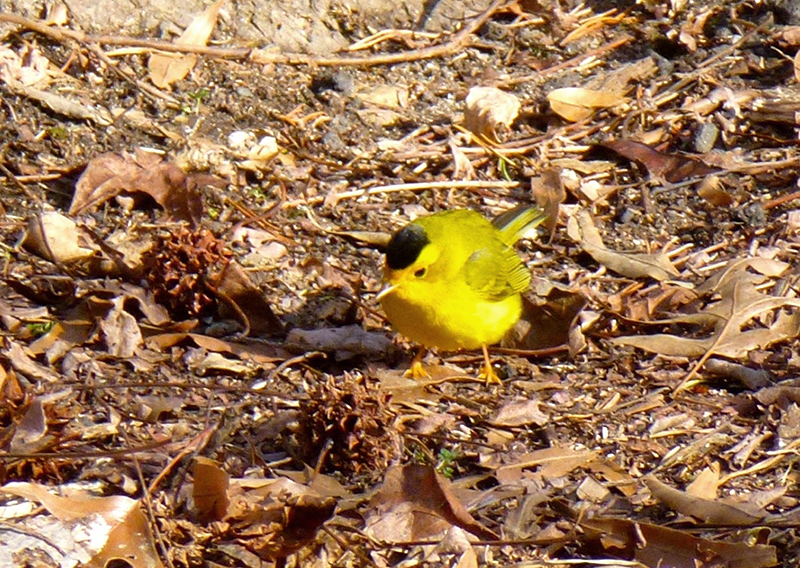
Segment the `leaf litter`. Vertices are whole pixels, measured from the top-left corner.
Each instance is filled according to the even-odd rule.
[[[21,564],[39,554],[51,566],[77,554],[89,566],[120,558],[132,566],[265,565],[552,565],[635,562],[645,566],[795,566],[800,559],[795,465],[800,421],[797,275],[796,112],[796,21],[776,8],[731,0],[718,7],[637,5],[624,11],[542,2],[494,3],[454,35],[350,28],[351,49],[344,57],[283,59],[260,49],[219,59],[209,37],[227,22],[218,3],[196,16],[170,54],[103,53],[103,44],[17,19],[0,52],[0,73],[9,96],[2,111],[5,266],[0,297],[0,469],[5,519],[24,540],[0,543]],[[518,329],[493,355],[505,382],[489,389],[474,378],[479,354],[430,353],[431,381],[403,379],[410,347],[389,330],[375,302],[386,236],[418,214],[459,207],[476,208],[491,218],[521,202],[536,202],[549,213],[545,236],[529,235],[518,249],[535,276]],[[97,533],[100,547],[77,549],[74,530]],[[156,86],[123,80],[122,67],[136,69]],[[19,38],[39,36],[44,51]]]

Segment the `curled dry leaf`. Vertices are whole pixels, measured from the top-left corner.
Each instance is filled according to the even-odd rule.
[[[231,487],[227,494],[230,501],[226,508],[223,538],[241,546],[265,560],[274,560],[286,557],[313,541],[323,524],[332,517],[336,504],[336,498],[323,495],[308,487],[283,477],[276,479],[264,480],[256,487],[251,480],[240,484],[235,480],[230,481]],[[217,501],[224,498],[219,493],[224,480],[219,478],[214,489]],[[224,502],[218,502],[213,505],[214,515],[222,509]]]
[[[286,342],[290,348],[305,351],[311,351],[334,352],[337,360],[345,360],[360,355],[375,356],[386,355],[391,345],[391,340],[382,334],[368,332],[358,325],[353,325],[336,328],[326,328],[315,330],[294,329],[289,332]]]
[[[577,87],[567,87],[552,91],[547,95],[552,111],[570,122],[577,122],[588,118],[599,109],[616,107],[627,102],[626,98],[617,94],[609,92]]]
[[[617,140],[603,143],[599,146],[607,148],[632,161],[642,164],[651,175],[661,178],[671,183],[677,183],[692,177],[705,176],[718,170],[695,158],[689,156],[664,154],[640,142],[631,140]]]
[[[95,497],[84,491],[72,493],[68,496],[58,496],[42,485],[21,482],[7,484],[0,488],[0,492],[24,498],[30,501],[40,503],[49,516],[41,513],[24,521],[27,530],[19,534],[37,533],[28,538],[15,541],[18,550],[12,550],[7,542],[2,550],[7,557],[13,557],[28,548],[41,551],[41,558],[53,558],[58,566],[108,566],[116,559],[124,559],[125,563],[134,568],[162,568],[163,564],[155,550],[147,518],[142,511],[138,501],[123,496]],[[56,544],[55,550],[48,542]]]
[[[22,86],[29,86],[37,84],[42,88],[46,80],[49,80],[49,60],[43,56],[38,48],[29,44],[19,47],[19,52],[13,51],[4,45],[0,47],[0,81],[7,84],[18,84]]]
[[[555,229],[558,222],[560,206],[566,198],[566,192],[561,179],[561,170],[558,168],[546,168],[539,176],[531,179],[531,187],[534,198],[538,206],[547,215],[542,224],[547,230],[551,241],[555,233]]]
[[[788,296],[776,296],[763,293],[763,285],[769,278],[761,274],[755,274],[748,269],[758,266],[767,271],[776,270],[775,262],[764,259],[741,259],[731,263],[696,289],[700,297],[708,297],[709,301],[703,308],[693,313],[686,313],[673,318],[651,322],[658,325],[669,325],[680,324],[692,326],[701,325],[710,330],[704,337],[688,337],[684,335],[660,334],[645,336],[625,336],[612,339],[615,344],[637,347],[651,352],[673,356],[700,357],[706,355],[717,355],[738,359],[746,357],[751,351],[798,337],[800,333],[800,299]],[[760,318],[772,312],[775,316],[768,319],[768,324],[751,325],[756,317]]]
[[[28,219],[26,236],[23,241],[24,246],[41,257],[56,263],[67,263],[86,259],[94,255],[96,250],[82,239],[76,223],[71,219],[57,212],[47,212],[40,215],[33,216]]]
[[[521,107],[521,103],[514,95],[493,87],[472,87],[466,98],[465,123],[466,128],[472,133],[494,141],[498,141],[498,130],[510,127],[517,116]]]
[[[715,524],[735,526],[752,526],[763,520],[767,516],[767,511],[762,511],[758,514],[754,514],[734,505],[714,499],[707,499],[677,490],[665,484],[652,475],[648,475],[644,481],[654,498],[676,511],[682,514],[693,517],[709,524]]]
[[[708,175],[700,183],[697,190],[698,194],[709,203],[717,207],[730,207],[734,202],[733,197],[721,186],[721,182],[719,177],[715,175]]]
[[[582,209],[568,220],[568,233],[571,238],[579,243],[586,252],[599,263],[623,276],[634,278],[649,277],[659,281],[669,280],[678,277],[680,273],[664,253],[651,254],[618,252],[606,248],[590,214],[588,210]]]
[[[388,542],[403,542],[423,540],[442,535],[455,525],[484,540],[497,540],[497,535],[474,519],[452,492],[449,482],[429,466],[417,465],[389,467],[382,485],[370,501],[366,517],[366,533],[375,538]]]
[[[638,565],[652,567],[668,565],[672,568],[697,568],[699,559],[698,554],[702,552],[703,566],[723,566],[729,568],[765,568],[778,565],[776,547],[759,544],[750,545],[742,542],[729,542],[699,538],[692,535],[687,532],[665,527],[623,519],[597,517],[590,519],[583,519],[578,523],[584,532],[581,537],[582,541],[599,546],[605,553],[627,560],[636,561]]]
[[[135,196],[147,195],[163,208],[170,219],[198,224],[203,212],[203,207],[199,192],[200,186],[207,185],[223,188],[226,184],[222,179],[206,174],[187,174],[175,164],[164,162],[160,156],[137,149],[134,155],[126,153],[120,154],[109,153],[98,156],[90,161],[78,181],[69,211],[70,215],[82,214],[121,194],[129,194]]]
[[[165,88],[175,82],[184,78],[194,67],[197,61],[197,54],[187,54],[155,52],[148,61],[148,69],[150,78],[154,85],[160,88]],[[178,45],[193,46],[206,46],[216,24],[220,10],[225,0],[218,0],[195,18],[180,37],[174,42]]]
[[[533,351],[560,347],[569,343],[570,333],[575,327],[576,319],[586,304],[586,298],[577,291],[566,289],[558,285],[548,282],[534,294],[523,294],[523,310],[520,318],[512,330],[502,341],[503,347]]]

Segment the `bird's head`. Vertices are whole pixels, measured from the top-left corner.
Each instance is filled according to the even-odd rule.
[[[424,283],[430,275],[432,266],[440,256],[441,249],[431,241],[424,228],[419,224],[411,223],[398,231],[393,235],[387,246],[384,270],[384,279],[388,285],[379,294],[378,299],[400,289],[411,287]]]

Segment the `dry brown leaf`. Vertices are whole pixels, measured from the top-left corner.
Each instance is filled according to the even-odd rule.
[[[699,311],[668,319],[654,321],[653,324],[678,324],[701,325],[713,328],[708,336],[695,338],[666,334],[618,337],[611,341],[616,344],[632,346],[663,355],[695,357],[718,355],[738,359],[744,358],[751,351],[797,337],[800,333],[800,299],[786,296],[773,296],[762,293],[758,287],[767,278],[748,271],[747,268],[759,265],[774,269],[773,263],[752,262],[739,260],[731,263],[697,289],[698,294],[710,296],[719,295],[719,300],[712,302]],[[754,318],[777,312],[770,323],[757,325],[750,329],[744,329]]]
[[[13,436],[10,442],[10,451],[16,453],[34,453],[42,450],[50,445],[54,440],[53,435],[47,436],[47,423],[41,398],[35,397],[31,402],[21,420],[15,425]]]
[[[547,96],[552,110],[561,117],[571,122],[577,122],[590,117],[596,110],[618,106],[628,101],[625,97],[609,92],[577,87],[568,87],[551,91]]]
[[[404,108],[408,106],[409,94],[409,90],[407,86],[403,85],[380,85],[366,92],[359,94],[358,98],[366,103],[391,108]]]
[[[717,207],[728,207],[734,204],[733,196],[722,188],[720,178],[715,175],[707,175],[700,183],[697,189],[698,194],[709,203]]]
[[[549,416],[541,411],[540,406],[540,401],[533,399],[524,399],[508,402],[498,409],[493,418],[489,420],[489,423],[495,426],[506,427],[516,427],[528,425],[545,426],[549,421]]]
[[[606,248],[590,214],[588,210],[582,209],[568,220],[568,234],[574,240],[580,243],[583,249],[599,263],[623,276],[634,278],[649,277],[659,281],[677,278],[680,274],[665,254],[659,253],[654,254],[617,252]]]
[[[49,488],[31,483],[10,483],[0,488],[0,492],[18,496],[41,504],[52,517],[43,519],[38,523],[38,532],[58,545],[59,565],[82,565],[91,568],[102,568],[117,559],[121,559],[134,568],[162,568],[162,564],[153,544],[148,522],[137,501],[123,496],[103,497],[92,496],[85,492],[74,492],[68,497],[55,495]],[[27,545],[40,550],[43,542],[33,537]],[[51,546],[43,550],[43,556],[52,558],[54,553]],[[32,526],[34,519],[26,519],[26,527]],[[5,549],[5,554],[13,554],[11,550]],[[87,538],[86,534],[92,534],[92,539]]]
[[[68,263],[87,259],[96,253],[96,249],[83,239],[76,223],[71,219],[57,212],[48,212],[33,216],[28,219],[27,228],[23,243],[28,249],[45,259],[58,263]]]
[[[170,219],[189,222],[196,225],[204,212],[198,189],[205,184],[221,188],[226,186],[224,180],[205,174],[187,174],[176,165],[168,162],[163,162],[161,157],[138,149],[134,155],[126,154],[103,154],[90,161],[78,181],[69,211],[70,215],[78,215],[91,210],[108,200],[121,194],[142,195],[148,196],[164,209]]]
[[[193,490],[193,502],[198,518],[202,522],[207,522],[213,520],[221,521],[225,517],[230,501],[228,494],[229,484],[229,476],[218,463],[202,456],[197,456],[194,461],[193,474],[194,479]]]
[[[277,479],[257,480],[255,486],[252,480],[231,480],[228,492],[229,501],[224,519],[224,529],[220,537],[224,541],[237,543],[263,560],[274,560],[286,557],[314,540],[320,527],[332,517],[337,499],[321,495],[312,489],[284,477]],[[211,491],[218,491],[219,486]],[[214,506],[221,508],[221,503]]]
[[[10,363],[12,368],[21,375],[33,380],[33,382],[37,382],[56,383],[63,379],[59,374],[34,360],[28,350],[15,341],[9,338],[2,338],[0,341],[4,343],[2,351]]]
[[[160,88],[167,88],[171,84],[184,78],[195,66],[198,58],[197,54],[185,54],[161,52],[156,52],[149,57],[148,64],[149,76],[154,85]],[[202,47],[206,45],[215,27],[220,10],[226,0],[218,0],[195,18],[180,37],[175,41],[175,45],[194,46]]]
[[[224,267],[220,273],[209,277],[209,282],[217,295],[228,304],[234,305],[235,315],[246,318],[250,333],[257,335],[271,335],[282,336],[285,332],[282,323],[274,313],[262,290],[258,288],[244,269],[236,261],[230,261]]]
[[[577,291],[564,288],[542,279],[534,279],[533,287],[535,294],[527,293],[523,296],[523,311],[519,320],[500,344],[504,347],[532,351],[561,347],[569,343],[571,334],[577,327],[576,322],[587,301],[585,297]]]
[[[632,161],[642,164],[650,174],[671,183],[681,182],[688,178],[704,176],[717,171],[717,168],[712,167],[695,158],[681,155],[666,155],[640,142],[632,140],[616,140],[600,144],[601,147],[607,148]]]
[[[137,321],[134,317],[124,309],[125,297],[118,297],[113,299],[111,308],[99,324],[109,355],[125,359],[132,358],[143,344],[143,337]]]
[[[654,498],[676,511],[682,514],[693,517],[706,523],[714,525],[751,526],[760,522],[767,516],[766,511],[758,515],[753,514],[733,505],[716,500],[705,499],[677,490],[663,483],[652,475],[648,475],[644,481]]]
[[[333,352],[337,360],[346,360],[358,355],[376,356],[386,354],[390,347],[392,342],[386,335],[367,331],[359,325],[352,325],[336,328],[325,328],[313,330],[304,330],[296,328],[290,331],[286,340],[286,345],[291,349],[296,349],[302,351],[310,351]]]
[[[720,467],[718,462],[714,462],[710,467],[707,467],[700,471],[692,482],[686,487],[686,494],[696,497],[709,500],[713,500],[717,498],[717,492],[720,485]]]
[[[559,217],[560,206],[566,198],[566,193],[561,178],[561,169],[551,167],[543,170],[540,176],[531,179],[531,187],[534,198],[538,206],[547,215],[542,224],[547,230],[552,242]]]
[[[577,468],[582,467],[595,460],[598,455],[598,451],[581,450],[553,447],[513,456],[498,454],[494,456],[487,456],[480,461],[482,466],[495,469],[495,475],[501,483],[512,483],[518,481],[523,469],[538,467],[537,474],[546,479],[551,479],[563,476]]]
[[[415,465],[393,466],[387,471],[383,484],[370,501],[369,508],[366,515],[366,533],[385,542],[404,542],[426,539],[444,534],[450,527],[457,526],[484,540],[497,540],[497,535],[477,522],[451,492],[450,483],[429,466]]]
[[[517,97],[494,87],[472,87],[466,98],[465,123],[466,128],[472,133],[486,138],[493,141],[499,141],[499,134],[502,128],[509,128],[518,115],[521,105]]]
[[[650,524],[621,519],[597,517],[580,521],[579,525],[585,532],[582,540],[591,542],[601,547],[606,553],[629,560],[634,560],[642,565],[650,567],[667,566],[671,568],[696,568],[700,565],[705,566],[723,566],[727,568],[765,568],[777,565],[776,547],[758,544],[750,545],[739,542],[728,542],[698,538],[687,532]]]

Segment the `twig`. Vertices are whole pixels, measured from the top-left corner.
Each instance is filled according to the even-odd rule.
[[[472,34],[476,33],[490,18],[506,4],[508,0],[495,0],[487,9],[445,43],[406,52],[374,55],[367,57],[321,57],[302,54],[276,54],[261,49],[239,48],[225,48],[201,46],[181,45],[165,41],[147,40],[111,35],[95,36],[72,30],[47,26],[42,23],[14,14],[0,14],[0,22],[14,23],[61,42],[72,40],[84,44],[131,46],[169,52],[192,53],[226,59],[247,59],[258,64],[278,64],[339,67],[346,66],[369,67],[448,56],[458,52],[470,43]]]
[[[495,188],[511,189],[519,186],[520,182],[498,181],[442,181],[438,182],[427,182],[396,184],[374,187],[368,189],[343,192],[336,195],[337,200],[356,198],[364,196],[403,191],[421,191],[425,190]],[[328,196],[315,196],[283,202],[281,208],[287,209],[305,205],[319,204],[326,200]]]

